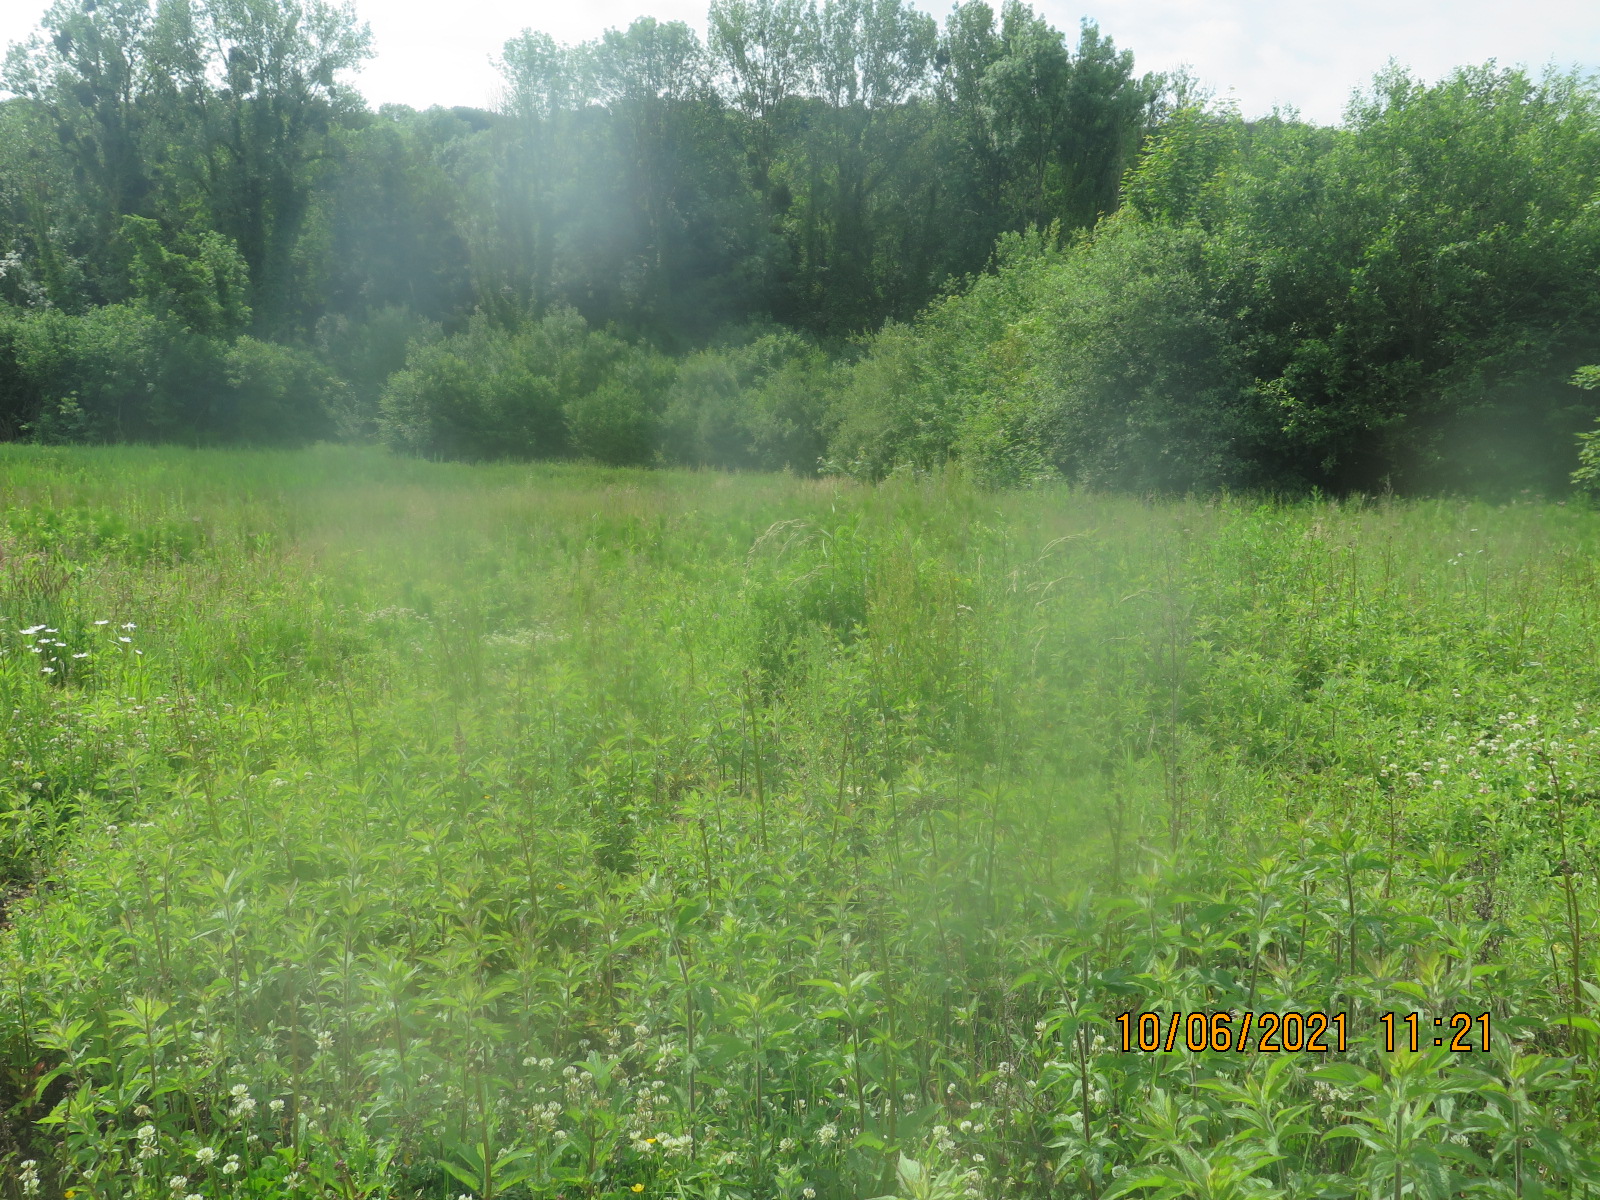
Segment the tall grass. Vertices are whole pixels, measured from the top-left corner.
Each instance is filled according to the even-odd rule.
[[[897,480],[876,489],[783,477],[423,464],[342,449],[278,454],[0,447],[0,844],[8,926],[0,938],[1,1196],[845,1197],[1587,1195],[1600,1190],[1595,1148],[1597,925],[1594,514],[1540,504],[1141,502],[1050,489],[997,497],[949,480]],[[1121,1052],[1119,1012],[1346,1011],[1346,1053]],[[1380,1013],[1493,1014],[1489,1052],[1382,1048]]]

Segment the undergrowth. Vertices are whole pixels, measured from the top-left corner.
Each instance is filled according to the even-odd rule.
[[[285,454],[0,448],[0,857],[7,927],[0,939],[0,1195],[148,1200],[171,1197],[1040,1197],[1585,1196],[1600,1193],[1597,1098],[1596,517],[1537,504],[1140,502],[1051,489],[994,497],[950,480],[897,480],[878,488],[775,477],[429,465],[349,450]],[[1344,1052],[1123,1051],[1119,1013],[1345,1012]],[[1384,1048],[1381,1014],[1491,1014],[1488,1049]]]

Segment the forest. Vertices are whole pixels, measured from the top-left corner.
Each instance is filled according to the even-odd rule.
[[[1056,479],[1131,490],[1563,490],[1599,409],[1574,372],[1599,359],[1600,111],[1593,79],[1476,65],[1429,84],[1395,65],[1355,93],[1339,127],[1315,126],[1286,111],[1250,121],[1179,76],[1146,75],[1091,23],[1064,33],[1022,3],[964,2],[940,22],[899,0],[715,0],[707,33],[645,17],[581,46],[527,30],[501,50],[495,108],[368,109],[354,87],[371,39],[349,9],[292,0],[60,0],[31,41],[10,47],[0,112],[0,436],[37,441],[284,445],[345,438],[442,459],[563,459],[851,474],[866,479],[959,463],[988,484]]]

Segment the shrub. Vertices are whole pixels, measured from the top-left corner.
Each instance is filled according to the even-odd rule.
[[[1568,446],[1575,415],[1562,378],[1596,351],[1594,273],[1599,268],[1600,98],[1578,78],[1489,68],[1462,69],[1433,87],[1389,70],[1353,106],[1343,129],[1321,129],[1275,118],[1246,127],[1232,115],[1182,111],[1153,143],[1127,183],[1132,205],[1063,250],[1048,233],[1003,242],[993,273],[931,307],[909,328],[886,328],[852,369],[831,418],[830,455],[844,469],[871,476],[957,457],[988,482],[1017,483],[1058,472],[1091,485],[1170,491],[1227,486],[1355,490],[1396,482],[1412,488],[1543,483]]]
[[[648,461],[655,453],[658,400],[670,372],[663,358],[604,332],[591,330],[576,311],[560,307],[520,331],[510,331],[476,315],[463,332],[432,343],[412,342],[404,368],[391,378],[380,399],[379,433],[386,443],[407,453],[473,460],[504,458],[557,458],[579,454],[614,463]]]
[[[59,401],[72,396],[81,413],[71,421],[73,436],[89,442],[149,438],[181,420],[184,398],[172,385],[208,353],[203,339],[163,321],[138,305],[117,304],[90,309],[80,316],[51,309],[28,311],[15,326],[15,356],[22,383],[22,423],[31,431],[42,415],[51,438],[66,428],[57,420]]]
[[[302,444],[333,432],[332,410],[341,388],[331,371],[309,351],[241,336],[222,355],[222,374],[225,387],[217,392],[207,425],[219,439],[258,444]]]
[[[214,230],[202,229],[165,230],[157,221],[135,216],[123,216],[120,235],[130,254],[130,282],[133,293],[148,310],[194,333],[221,335],[237,332],[248,324],[252,311],[244,299],[249,289],[249,270],[233,240]]]
[[[338,374],[345,386],[337,391],[333,418],[339,436],[352,440],[368,440],[376,436],[380,417],[380,397],[391,376],[405,368],[412,343],[429,344],[442,336],[439,323],[422,318],[405,305],[389,305],[354,319],[341,314],[325,316],[316,328],[316,348],[323,361]]]
[[[825,447],[822,428],[832,374],[827,357],[806,337],[786,331],[761,333],[751,339],[691,354],[681,363],[668,396],[663,421],[664,451],[670,460],[684,464],[742,469],[790,469],[807,473],[814,472]]]
[[[1600,493],[1600,427],[1592,431],[1578,435],[1579,446],[1578,455],[1580,465],[1571,477],[1572,483],[1581,491],[1591,494]],[[1590,366],[1579,368],[1570,381],[1572,385],[1588,391],[1600,389],[1600,366]]]
[[[1057,228],[1003,236],[996,248],[993,273],[977,277],[928,308],[912,326],[890,324],[868,342],[862,355],[845,369],[828,414],[830,468],[862,478],[880,478],[898,465],[926,471],[958,455],[964,424],[982,407],[1010,403],[1030,386],[1031,358],[1018,334],[1046,297],[1063,258]],[[1020,470],[1021,451],[1002,475],[1014,479],[1055,469],[1045,460]]]
[[[1015,358],[1015,383],[988,390],[967,406],[958,446],[980,477],[992,482],[1023,482],[1049,469],[1090,485],[1140,491],[1183,491],[1253,483],[1271,431],[1257,420],[1274,399],[1253,387],[1235,348],[1238,326],[1217,300],[1198,229],[1150,225],[1131,217],[1106,223],[1093,241],[1051,270],[1036,311],[1015,325],[991,352],[998,365]]]
[[[572,448],[579,455],[610,465],[645,465],[654,459],[660,439],[659,429],[661,401],[674,373],[671,362],[665,357],[643,348],[633,348],[616,359],[601,382],[591,390],[578,393],[565,401],[563,411]]]
[[[869,343],[863,356],[843,371],[843,382],[828,414],[829,436],[826,469],[862,479],[879,480],[897,464],[926,469],[951,456],[959,401],[952,377],[935,363],[937,341],[912,327],[890,323]]]
[[[79,316],[49,309],[10,313],[0,318],[0,364],[10,368],[0,373],[0,419],[13,434],[26,433],[41,442],[187,441],[301,444],[332,432],[329,412],[340,390],[333,375],[310,352],[244,336],[231,340],[199,334],[136,303],[93,307]]]
[[[19,359],[23,317],[21,311],[0,301],[0,441],[17,438],[36,415],[37,398],[30,381],[25,377]]]

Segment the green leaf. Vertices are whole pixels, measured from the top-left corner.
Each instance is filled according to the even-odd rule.
[[[1549,1021],[1549,1025],[1560,1026],[1565,1026],[1593,1034],[1600,1034],[1600,1024],[1588,1017],[1577,1015],[1568,1015],[1554,1018]]]
[[[483,1177],[481,1173],[474,1174],[468,1169],[448,1161],[440,1161],[438,1165],[453,1177],[465,1185],[475,1189],[483,1187]]]

